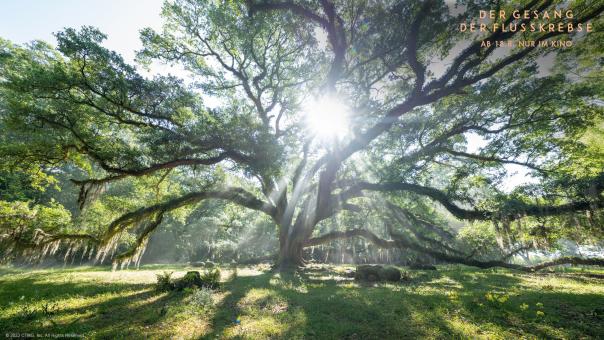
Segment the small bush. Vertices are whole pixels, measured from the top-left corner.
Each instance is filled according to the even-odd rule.
[[[197,271],[188,271],[179,281],[178,279],[175,283],[175,289],[180,290],[182,290],[186,288],[201,287],[203,286],[203,282],[201,278],[200,273]]]
[[[207,307],[212,305],[212,296],[213,292],[210,288],[204,287],[198,289],[194,289],[191,295],[191,300],[190,300],[192,304],[201,307]]]
[[[202,284],[203,286],[208,288],[213,289],[219,288],[220,284],[220,278],[221,274],[220,270],[217,268],[215,269],[206,271],[201,277]]]
[[[162,291],[169,291],[174,289],[174,283],[173,283],[171,278],[172,274],[172,272],[164,272],[161,274],[156,274],[157,279],[156,288],[157,290]]]
[[[157,275],[157,289],[161,291],[177,290],[180,291],[187,289],[205,287],[211,289],[216,289],[220,287],[220,270],[216,268],[216,269],[206,271],[203,275],[196,271],[189,271],[181,278],[173,281],[171,278],[172,273],[165,272]]]
[[[400,271],[396,268],[391,266],[371,265],[359,265],[356,269],[355,276],[355,280],[362,281],[376,282],[379,281],[389,281],[396,282],[401,280],[401,275]]]
[[[384,266],[379,272],[379,276],[381,280],[387,281],[396,282],[401,280],[401,274],[400,270],[394,267],[390,266]]]

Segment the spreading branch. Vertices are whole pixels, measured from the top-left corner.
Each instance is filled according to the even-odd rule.
[[[502,260],[482,261],[465,257],[447,254],[443,252],[437,251],[409,241],[399,235],[391,235],[392,239],[388,240],[380,237],[373,233],[365,229],[352,229],[345,231],[334,231],[308,240],[305,244],[306,247],[314,246],[340,239],[346,239],[354,237],[363,237],[375,245],[381,248],[394,249],[394,248],[411,250],[426,254],[436,259],[444,262],[461,264],[486,269],[486,268],[501,267],[527,272],[532,272],[541,270],[549,267],[566,264],[583,265],[604,266],[604,258],[596,258],[563,257],[531,266],[525,266],[506,262]]]
[[[465,209],[456,204],[453,199],[443,191],[433,188],[412,183],[398,182],[370,183],[366,182],[360,182],[346,189],[342,196],[349,198],[358,196],[363,190],[384,192],[401,191],[405,191],[428,197],[443,205],[451,214],[458,218],[468,220],[491,220],[495,218],[501,218],[502,213],[497,211],[493,211]],[[587,200],[554,205],[521,204],[513,211],[503,212],[509,220],[515,220],[519,215],[525,216],[546,217],[581,211],[585,211],[604,208],[604,200],[597,197],[594,201]],[[597,182],[595,186],[596,191],[601,194],[604,189],[604,183]]]

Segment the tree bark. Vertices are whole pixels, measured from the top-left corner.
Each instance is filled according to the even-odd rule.
[[[279,237],[280,244],[278,260],[275,268],[281,271],[288,271],[303,267],[305,263],[303,257],[303,250],[305,246],[304,238],[297,225],[290,226],[282,225],[280,227],[280,239]],[[290,230],[291,227],[294,230]]]
[[[294,270],[298,268],[303,267],[305,263],[303,258],[303,254],[304,244],[300,240],[290,239],[286,239],[284,243],[280,244],[280,250],[276,268],[281,271],[287,271]]]

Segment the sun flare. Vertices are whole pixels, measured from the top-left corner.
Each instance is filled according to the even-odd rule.
[[[349,112],[347,107],[340,101],[334,98],[325,96],[310,101],[304,104],[304,109],[306,124],[310,132],[320,140],[324,142],[331,142],[342,139],[349,132]]]

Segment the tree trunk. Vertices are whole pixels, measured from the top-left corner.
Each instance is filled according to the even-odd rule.
[[[281,226],[280,239],[280,247],[278,260],[275,268],[281,271],[287,271],[294,270],[300,267],[304,266],[303,253],[304,245],[305,241],[301,234],[295,230],[290,233],[288,227]]]
[[[294,270],[300,267],[304,266],[303,253],[303,243],[298,241],[292,240],[286,240],[285,243],[280,245],[280,249],[277,267],[280,270]]]
[[[303,251],[306,246],[308,246],[307,242],[312,232],[315,225],[314,218],[307,213],[301,212],[293,224],[281,224],[279,236],[280,244],[279,258],[276,268],[281,271],[288,271],[297,269],[304,266],[305,262],[303,258]]]

